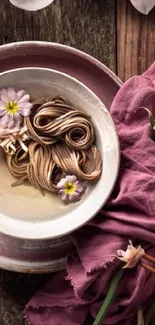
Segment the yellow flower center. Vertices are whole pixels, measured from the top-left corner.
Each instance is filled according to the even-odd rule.
[[[76,189],[76,185],[71,182],[67,182],[64,186],[65,191],[64,189],[65,194],[73,194],[74,193]]]
[[[7,110],[9,114],[14,114],[18,111],[19,107],[17,104],[17,102],[11,101],[10,100],[6,106],[6,110]]]

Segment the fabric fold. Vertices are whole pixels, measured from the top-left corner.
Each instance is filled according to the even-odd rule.
[[[136,76],[128,80],[121,88],[114,100],[110,111],[113,118],[119,135],[121,152],[121,163],[119,176],[114,191],[102,211],[87,225],[69,236],[74,244],[74,250],[68,257],[66,272],[61,272],[55,275],[51,275],[51,280],[36,293],[26,306],[25,314],[31,325],[82,325],[88,313],[95,317],[107,293],[110,282],[120,263],[116,256],[117,249],[126,249],[129,238],[136,244],[141,244],[148,254],[155,255],[155,144],[152,140],[148,116],[145,110],[140,107],[145,106],[152,110],[155,117],[155,62],[148,71],[141,76]],[[119,286],[116,297],[109,309],[104,324],[109,325],[132,325],[138,309],[147,307],[155,292],[155,275],[139,266],[131,270],[126,270]]]

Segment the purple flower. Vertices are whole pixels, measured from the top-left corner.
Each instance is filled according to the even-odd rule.
[[[78,181],[76,176],[72,175],[67,175],[66,177],[61,179],[59,183],[58,182],[57,187],[59,191],[60,192],[58,192],[62,200],[66,201],[73,200],[71,201],[78,200],[82,194],[83,190],[83,187],[79,181]]]
[[[4,88],[0,90],[0,123],[1,133],[3,133],[2,131],[3,129],[7,129],[11,131],[15,129],[18,130],[21,128],[24,116],[29,116],[33,105],[29,101],[30,99],[30,95],[26,94],[25,90],[20,90],[16,92],[13,88],[9,87],[8,89],[4,89]]]

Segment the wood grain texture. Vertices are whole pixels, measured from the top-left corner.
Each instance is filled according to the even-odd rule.
[[[155,8],[150,12],[148,16],[143,15],[138,12],[132,5],[129,0],[117,0],[117,73],[121,80],[125,81],[130,77],[136,74],[140,74],[144,72],[153,62],[155,58]]]
[[[60,0],[56,0],[51,5],[44,9],[36,12],[27,12],[14,7],[6,0],[0,0],[0,44],[16,41],[27,40],[40,40],[56,42],[72,46],[84,51],[100,60],[114,71],[116,71],[116,58],[115,27],[115,1],[107,0]]]
[[[50,6],[43,10],[33,13],[20,10],[14,7],[6,0],[0,0],[0,44],[18,41],[31,40],[40,40],[56,42],[72,46],[84,51],[100,60],[115,72],[116,70],[116,36],[115,15],[116,11],[115,5],[115,1],[107,0],[57,0]],[[43,283],[48,280],[50,275],[43,276],[18,274],[5,271],[0,271],[0,325],[25,325],[26,323],[23,317],[23,312],[24,306],[30,298]],[[88,320],[86,323],[88,325],[92,323]]]
[[[44,275],[40,276],[36,275],[28,275],[13,273],[14,272],[1,271],[0,274],[0,325],[25,325],[26,321],[24,320],[23,313],[24,307],[30,298],[39,288],[42,284],[50,278],[50,275]]]

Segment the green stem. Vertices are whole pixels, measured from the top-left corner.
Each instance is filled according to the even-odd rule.
[[[110,285],[109,290],[105,299],[98,313],[94,322],[93,321],[93,325],[101,325],[105,317],[109,307],[111,303],[115,296],[116,291],[120,281],[123,275],[125,270],[121,268],[121,270],[119,270],[113,278]]]
[[[152,319],[155,314],[155,301],[153,301],[148,309],[147,313],[144,319],[144,321],[145,325],[149,325]]]

